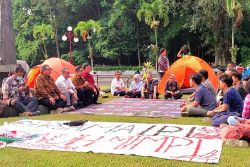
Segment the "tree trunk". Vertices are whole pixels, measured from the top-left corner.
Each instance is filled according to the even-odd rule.
[[[156,61],[155,59],[156,63],[156,72],[158,68],[158,46],[157,33],[157,29],[155,29],[155,38],[156,42],[155,46],[154,50],[155,48],[154,53],[155,51]]]
[[[121,66],[121,62],[120,57],[120,56],[117,57],[118,63],[118,65]]]
[[[139,34],[138,22],[138,18],[137,21],[137,42],[138,56],[138,62],[139,66],[141,66],[140,53],[140,47]]]
[[[232,18],[232,48],[234,48],[234,34],[235,30],[234,23],[234,18]]]
[[[59,57],[60,59],[61,55],[60,57],[59,43],[58,37],[57,26],[54,26],[54,30],[56,43],[56,51],[57,57]]]

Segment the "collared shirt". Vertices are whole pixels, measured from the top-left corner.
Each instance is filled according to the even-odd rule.
[[[250,94],[249,94],[245,97],[243,110],[242,114],[242,118],[250,119]]]
[[[215,89],[213,85],[210,81],[211,80],[208,79],[204,80],[204,82],[200,83],[207,88],[212,94],[213,96],[217,96],[216,95]]]
[[[57,87],[54,82],[53,78],[50,76],[45,76],[41,74],[38,75],[35,81],[35,94],[38,99],[46,98],[50,98],[51,97],[55,99],[59,99],[59,97],[62,93],[61,92]]]
[[[154,87],[157,86],[158,88],[158,80],[154,79],[153,78],[151,82],[145,82],[144,85],[144,90],[147,90],[147,92],[152,93],[154,93]]]
[[[241,115],[243,110],[243,101],[241,97],[237,91],[236,92],[235,88],[232,88],[226,92],[224,97],[223,104],[224,104],[228,105],[228,109],[227,112],[231,113],[235,112],[236,114],[236,112]]]
[[[70,78],[65,79],[63,75],[62,75],[58,77],[55,83],[59,90],[63,93],[67,92],[74,93],[75,86],[73,84]],[[68,89],[69,86],[73,87],[71,88],[73,89]]]
[[[114,78],[111,83],[111,93],[113,96],[114,92],[118,91],[117,87],[124,88],[124,86],[125,88],[124,83],[122,79],[117,80],[119,79],[115,78]]]
[[[181,90],[180,89],[178,84],[179,83],[175,81],[175,83],[171,83],[168,81],[167,80],[165,87],[165,93],[168,91],[176,92]]]
[[[15,98],[19,98],[21,97],[25,99],[30,96],[29,95],[30,91],[25,89],[24,91],[19,91],[18,89],[21,87],[25,87],[26,85],[25,80],[23,78],[20,80],[14,79],[14,77],[12,76],[8,78],[7,79],[4,83],[4,87],[6,95],[7,95],[7,99]]]
[[[85,72],[83,74],[84,79],[89,82],[90,85],[94,87],[96,87],[95,82],[92,75]]]
[[[207,88],[202,85],[200,85],[196,88],[195,92],[194,101],[198,101],[200,106],[202,106],[202,108],[203,108],[208,111],[208,110],[212,110],[216,108],[217,107],[216,100],[214,96],[212,94]]]
[[[158,59],[158,71],[161,72],[165,72],[166,71],[166,67],[170,68],[169,67],[169,61],[167,57],[168,56],[163,56],[161,55]]]
[[[79,89],[84,88],[85,87],[84,82],[85,84],[85,79],[81,76],[74,75],[71,79],[73,84],[74,84],[76,90]]]

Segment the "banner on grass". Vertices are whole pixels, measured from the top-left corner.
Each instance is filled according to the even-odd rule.
[[[120,154],[124,154],[128,155],[132,154],[144,156],[150,156],[169,159],[213,163],[218,163],[222,147],[222,141],[220,137],[220,128],[191,125],[159,124],[128,123],[87,122],[82,126],[72,127],[62,124],[68,121],[50,121],[28,120],[22,120],[0,127],[0,135],[7,137],[21,138],[25,139],[23,141],[6,144],[11,147],[45,150],[71,151],[82,152],[109,153]],[[31,138],[26,136],[34,136]]]

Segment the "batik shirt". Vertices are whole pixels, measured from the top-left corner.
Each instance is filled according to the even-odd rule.
[[[35,82],[35,92],[36,96],[38,99],[47,98],[51,98],[51,97],[55,99],[59,99],[59,97],[62,93],[61,92],[57,87],[52,77],[50,76],[45,76],[41,74],[39,74],[36,79]]]
[[[19,91],[18,89],[21,87],[26,87],[26,84],[24,79],[18,80],[13,78],[13,76],[12,76],[8,78],[7,79],[4,83],[4,87],[7,98],[7,99],[16,98],[21,98],[21,97],[25,99],[28,97],[29,97],[29,92],[30,94],[29,90]]]
[[[166,71],[166,67],[170,68],[169,67],[169,61],[167,57],[166,56],[162,56],[162,54],[158,59],[158,71],[161,72],[165,72]]]
[[[175,92],[180,91],[180,89],[178,84],[175,80],[175,83],[171,83],[168,81],[167,80],[165,87],[165,92],[170,91]]]
[[[152,93],[154,93],[154,87],[157,86],[158,86],[158,80],[152,79],[152,81],[150,82],[145,82],[144,85],[144,90],[147,90],[147,92]]]
[[[84,88],[85,87],[84,82],[85,84],[85,80],[82,76],[78,76],[76,75],[71,78],[72,82],[74,85],[76,90],[79,89]]]

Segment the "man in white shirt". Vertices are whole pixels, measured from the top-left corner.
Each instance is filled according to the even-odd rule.
[[[61,69],[62,75],[58,77],[55,83],[58,88],[66,98],[67,100],[66,106],[68,107],[72,105],[77,106],[78,97],[77,96],[76,92],[75,87],[72,82],[70,78],[69,79],[70,75],[69,69],[65,67],[66,68]],[[72,103],[71,105],[71,101],[72,99]]]
[[[127,91],[125,85],[124,87],[124,83],[122,79],[121,80],[121,75],[120,71],[116,71],[115,74],[115,78],[112,80],[111,85],[111,94],[114,96],[125,96]]]

